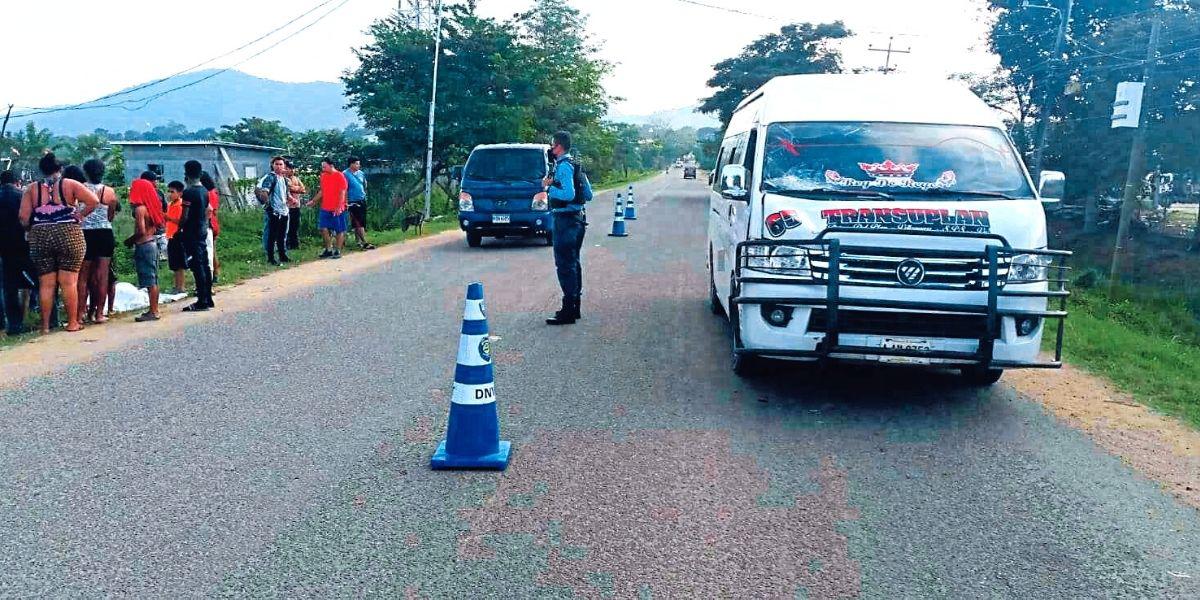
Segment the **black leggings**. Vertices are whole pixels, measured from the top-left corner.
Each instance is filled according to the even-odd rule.
[[[274,260],[277,251],[280,258],[287,257],[286,241],[289,218],[286,214],[281,216],[271,212],[268,216],[268,237],[266,251],[268,260]]]
[[[299,240],[299,233],[301,212],[300,208],[290,208],[289,211],[286,246],[288,250],[299,249],[300,245]]]
[[[212,293],[212,275],[208,262],[207,241],[185,241],[188,262],[193,274],[196,290],[197,305],[214,307]]]

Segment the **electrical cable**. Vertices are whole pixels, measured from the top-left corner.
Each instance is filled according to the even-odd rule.
[[[142,110],[155,100],[173,92],[188,88],[223,74],[264,54],[290,40],[324,20],[352,0],[342,0],[341,2],[315,20],[265,48],[233,64],[194,81],[138,99],[124,100],[107,104],[93,104],[99,100],[63,107],[41,109],[12,115],[12,118],[23,118],[37,115],[71,111],[118,107],[131,112]],[[327,0],[310,11],[293,20],[289,24],[311,14],[334,0]],[[128,89],[124,92],[107,96],[109,99],[134,91]],[[140,85],[138,89],[143,89],[156,83]],[[126,104],[136,106],[130,109]]]

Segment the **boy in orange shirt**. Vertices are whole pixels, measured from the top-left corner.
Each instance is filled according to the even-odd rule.
[[[166,215],[166,236],[168,240],[167,250],[168,258],[168,265],[173,274],[174,289],[169,293],[174,294],[184,293],[184,278],[187,267],[185,254],[181,239],[177,235],[179,231],[183,208],[182,203],[182,194],[185,187],[183,183],[178,181],[172,181],[168,186],[168,203]]]

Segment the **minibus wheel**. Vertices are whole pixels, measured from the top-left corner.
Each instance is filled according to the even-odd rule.
[[[749,354],[739,353],[737,341],[740,327],[740,317],[738,307],[730,301],[729,318],[731,337],[731,364],[733,372],[739,377],[748,378],[758,374],[761,368],[762,358]]]
[[[709,303],[712,314],[719,316],[725,316],[725,312],[723,306],[721,305],[717,290],[715,286],[715,273],[712,253],[710,249],[709,271],[710,273],[710,296]]]
[[[482,235],[478,233],[470,233],[470,231],[467,235],[467,242],[469,247],[473,248],[477,248],[481,246],[482,242]]]
[[[960,370],[961,377],[968,385],[984,387],[994,385],[1000,380],[1004,373],[1003,369],[990,369],[979,367],[967,367]]]

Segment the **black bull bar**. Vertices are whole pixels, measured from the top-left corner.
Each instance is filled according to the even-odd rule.
[[[825,309],[825,336],[815,350],[777,349],[749,349],[744,347],[738,319],[734,319],[734,351],[742,354],[827,360],[834,355],[859,355],[944,360],[990,368],[1060,368],[1067,308],[1069,268],[1065,262],[1073,254],[1067,251],[1015,249],[1002,236],[986,233],[915,230],[876,230],[852,228],[829,228],[812,240],[753,240],[737,244],[730,309],[735,314],[745,305],[789,305]],[[987,330],[978,339],[978,350],[966,352],[851,346],[841,344],[840,313],[847,309],[890,309],[918,313],[984,316]],[[875,281],[847,281],[842,269],[846,255],[872,255],[978,260],[978,279],[956,286],[925,283],[913,286]],[[995,342],[1000,336],[1003,317],[1029,317],[1057,321],[1053,362],[996,360],[993,355]],[[840,239],[827,239],[826,235],[836,233],[979,239],[988,242],[982,251],[900,248],[841,243]],[[846,298],[842,296],[842,287],[869,287],[903,290],[987,291],[986,304],[973,304]],[[1007,290],[1009,272],[1015,256],[1044,256],[1046,290]],[[751,297],[741,295],[744,284],[799,285],[826,285],[825,298],[775,297]],[[753,274],[764,271],[762,264],[750,265],[751,261],[769,256],[778,247],[800,248],[809,252],[808,268],[787,268],[771,263],[767,269],[774,277]],[[1000,298],[1041,298],[1058,300],[1058,310],[1020,310],[999,308]],[[812,260],[813,254],[827,264],[826,273],[818,278]]]

